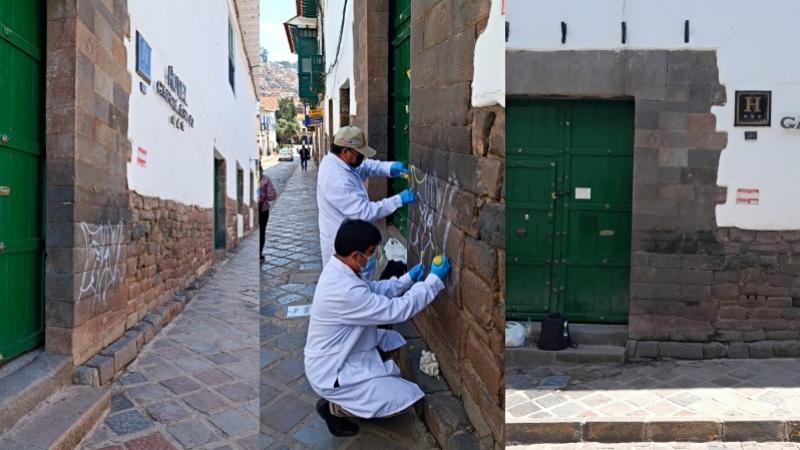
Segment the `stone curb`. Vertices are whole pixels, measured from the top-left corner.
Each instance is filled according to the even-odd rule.
[[[427,396],[415,405],[416,412],[441,448],[447,450],[465,450],[490,448],[481,443],[469,421],[464,405],[452,392],[443,377],[436,379],[423,374],[419,368],[418,362],[422,350],[427,350],[427,346],[420,338],[415,327],[410,321],[393,327],[397,331],[401,333],[408,341],[406,345],[400,349],[397,360],[402,376],[406,379],[418,384]]]
[[[800,442],[800,420],[759,420],[675,420],[633,421],[629,419],[612,420],[562,421],[555,419],[543,419],[537,422],[519,422],[512,419],[506,421],[506,445],[524,445],[544,443],[600,442],[605,443],[634,442],[708,442],[715,441]]]
[[[110,345],[102,350],[83,365],[75,369],[72,382],[77,385],[85,385],[98,387],[105,386],[118,377],[131,362],[135,360],[144,345],[148,343],[169,323],[182,312],[185,307],[194,297],[195,291],[203,288],[211,277],[208,273],[191,283],[190,287],[183,291],[174,295],[172,299],[157,307]],[[192,289],[193,285],[197,289]]]

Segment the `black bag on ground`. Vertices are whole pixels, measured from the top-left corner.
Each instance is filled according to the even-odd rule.
[[[570,346],[574,347],[578,346],[572,342],[567,318],[560,314],[556,313],[552,314],[542,321],[540,333],[537,342],[538,349],[553,351],[562,350]]]
[[[393,277],[401,277],[406,273],[408,269],[406,264],[401,261],[389,260],[386,266],[378,279],[383,280],[387,280]]]

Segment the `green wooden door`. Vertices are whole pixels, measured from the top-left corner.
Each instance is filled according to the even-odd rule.
[[[390,158],[408,163],[409,159],[409,109],[410,87],[410,40],[411,4],[410,0],[393,0],[391,4],[391,13],[390,18],[392,26],[391,38],[389,83],[390,87],[390,134],[389,138],[391,149]],[[407,207],[402,207],[393,216],[393,223],[401,230],[406,231],[407,215]],[[396,193],[408,188],[408,184],[404,178],[392,179],[392,191]]]
[[[575,322],[625,323],[627,319],[630,258],[634,106],[632,102],[575,100],[514,100],[507,103],[507,169],[506,173],[507,245],[507,314],[509,318],[539,320],[554,312],[561,312]]]
[[[227,199],[225,181],[226,177],[224,160],[214,158],[214,249],[225,249],[227,232],[226,221],[226,201]]]
[[[1,0],[0,5],[0,363],[41,344],[43,335],[43,192],[43,106],[44,30],[43,25],[45,14],[43,2],[39,0]]]

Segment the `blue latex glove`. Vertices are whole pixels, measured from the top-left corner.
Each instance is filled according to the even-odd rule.
[[[416,200],[416,193],[410,189],[406,189],[399,194],[403,205],[414,203]]]
[[[410,170],[407,168],[405,166],[402,162],[396,161],[397,162],[393,162],[390,168],[390,175],[393,177],[397,177],[401,175],[403,173],[410,174]]]
[[[422,263],[418,263],[418,264],[412,267],[408,272],[408,274],[414,282],[418,282],[423,280],[425,267]]]
[[[439,264],[436,264],[437,257],[434,258],[430,272],[439,278],[443,281],[447,276],[451,270],[451,266],[449,260],[446,256],[442,256]]]

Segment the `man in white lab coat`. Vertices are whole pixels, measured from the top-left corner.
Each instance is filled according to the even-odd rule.
[[[357,127],[346,126],[339,129],[334,137],[331,153],[325,156],[319,165],[317,199],[321,251],[323,268],[334,254],[334,238],[341,223],[347,219],[358,219],[371,222],[387,217],[403,205],[415,202],[416,194],[408,189],[394,196],[374,202],[370,201],[364,183],[367,178],[373,176],[397,177],[410,171],[400,162],[385,162],[368,159],[375,156],[376,151],[368,146],[363,131]]]
[[[363,274],[375,265],[376,249],[381,241],[381,234],[375,226],[362,220],[348,220],[341,225],[335,238],[335,254],[323,270],[315,292],[304,353],[305,374],[313,390],[323,398],[317,403],[317,410],[333,435],[342,437],[357,434],[358,426],[345,417],[371,418],[392,416],[403,412],[425,395],[417,385],[401,378],[399,367],[386,355],[407,343],[397,331],[381,329],[377,325],[402,323],[422,311],[444,287],[443,281],[449,273],[450,265],[446,257],[432,266],[429,275],[424,278],[424,268],[420,263],[402,277],[379,281],[364,280]]]

